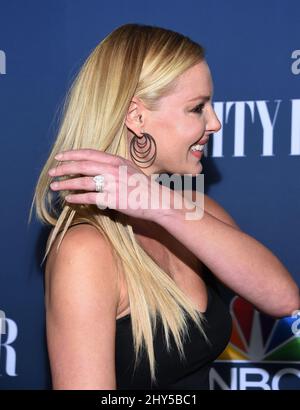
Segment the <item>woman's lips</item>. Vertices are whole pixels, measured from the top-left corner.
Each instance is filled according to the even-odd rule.
[[[191,154],[198,158],[201,158],[203,154],[203,151],[191,151]]]

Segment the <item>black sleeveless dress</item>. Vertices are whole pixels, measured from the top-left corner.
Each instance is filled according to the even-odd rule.
[[[206,282],[208,297],[207,308],[204,314],[208,322],[204,326],[205,333],[211,342],[211,347],[206,341],[190,317],[188,315],[189,331],[190,337],[186,337],[184,342],[185,360],[181,359],[172,335],[170,339],[172,348],[169,353],[166,349],[162,325],[158,319],[157,324],[157,331],[154,337],[154,348],[156,363],[156,372],[157,384],[151,384],[150,369],[145,349],[142,352],[142,357],[138,364],[134,374],[134,353],[130,313],[116,321],[116,347],[115,352],[117,389],[132,390],[162,389],[169,390],[209,390],[209,371],[212,364],[225,349],[230,339],[232,328],[232,319],[227,306],[220,297],[216,288]]]

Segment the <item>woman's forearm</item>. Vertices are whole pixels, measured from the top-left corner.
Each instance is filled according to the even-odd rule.
[[[202,261],[220,281],[253,304],[260,310],[275,317],[289,316],[300,307],[299,289],[292,277],[277,257],[265,246],[249,235],[221,221],[210,214],[204,211],[201,219],[187,220],[186,215],[187,209],[172,209],[162,214],[157,222],[176,238]]]

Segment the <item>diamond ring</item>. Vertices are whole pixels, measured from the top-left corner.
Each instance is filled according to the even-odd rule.
[[[104,176],[100,174],[101,175],[96,175],[93,179],[94,183],[95,181],[96,186],[96,190],[97,192],[101,192],[101,193],[103,192],[104,182]]]

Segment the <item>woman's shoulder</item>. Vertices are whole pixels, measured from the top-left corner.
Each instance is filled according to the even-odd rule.
[[[114,254],[111,246],[100,231],[92,225],[87,223],[82,223],[70,226],[64,235],[60,243],[62,232],[58,233],[51,246],[47,259],[45,270],[45,279],[46,291],[57,286],[58,281],[67,287],[76,286],[76,282],[81,283],[82,287],[89,286],[99,287],[99,292],[101,286],[107,290],[110,287],[115,296],[118,297],[118,272]]]
[[[101,230],[91,223],[87,222],[80,222],[76,221],[71,223],[68,227],[65,233],[63,227],[60,227],[55,237],[54,241],[57,243],[62,239],[62,241],[70,241],[78,239],[78,237],[87,237],[88,240],[93,240],[98,242],[100,241],[104,243],[108,243],[105,238],[104,233],[101,232]],[[56,227],[52,227],[49,233],[47,245],[50,241],[54,231]]]
[[[54,233],[55,227],[52,227],[49,233],[47,243],[47,248],[51,241],[51,247],[47,261],[55,254],[54,249],[58,250],[58,249],[62,244],[66,249],[68,246],[75,247],[75,251],[81,248],[83,244],[100,243],[104,245],[105,242],[103,234],[94,226],[92,224],[84,222],[77,223],[72,223],[67,229],[65,233],[63,233],[63,228],[59,229],[53,241],[52,238]]]
[[[51,245],[47,259],[48,266],[59,254],[60,258],[64,254],[75,257],[84,257],[93,255],[98,259],[103,259],[114,256],[113,249],[111,244],[100,230],[90,223],[84,222],[71,224],[64,234],[63,230],[59,230]],[[48,241],[49,243],[55,228],[52,228],[49,234]]]

